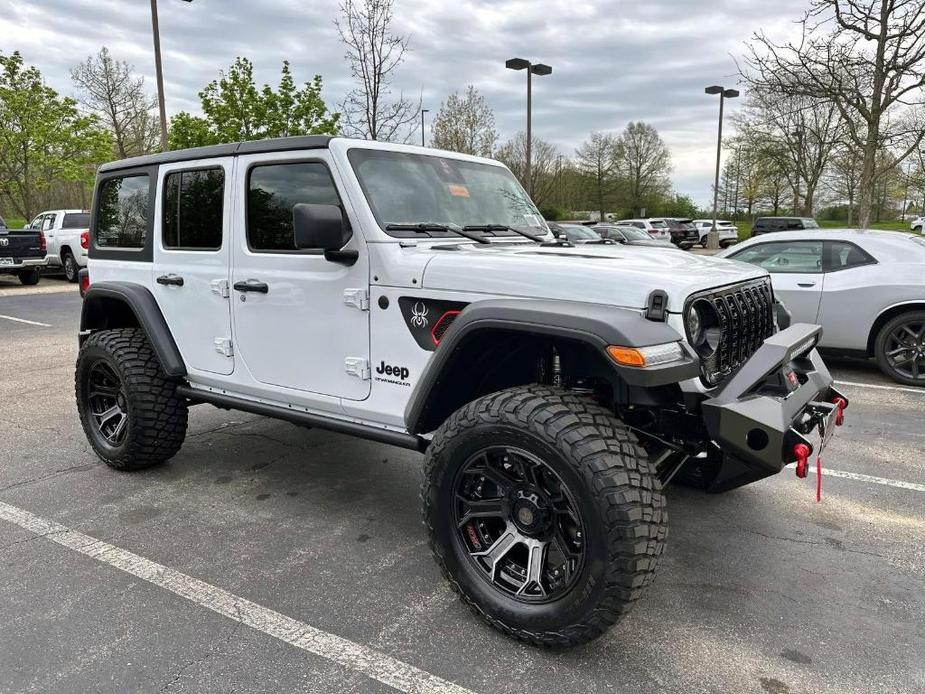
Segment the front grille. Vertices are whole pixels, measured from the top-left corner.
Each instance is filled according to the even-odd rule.
[[[713,354],[706,358],[701,357],[702,377],[706,385],[714,385],[748,359],[774,331],[774,316],[773,295],[770,280],[766,278],[746,283],[712,290],[690,297],[688,305],[698,299],[705,299],[711,302],[717,311],[720,323],[719,343]]]

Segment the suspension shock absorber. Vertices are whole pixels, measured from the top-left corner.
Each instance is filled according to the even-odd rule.
[[[561,362],[559,354],[554,346],[552,349],[552,385],[558,387],[562,385],[561,366]]]

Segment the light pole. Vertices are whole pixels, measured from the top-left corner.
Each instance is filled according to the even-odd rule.
[[[527,193],[532,196],[531,159],[532,135],[532,75],[544,76],[551,74],[552,68],[548,65],[538,63],[534,64],[527,60],[519,58],[512,58],[505,62],[506,68],[514,70],[527,70],[527,115],[525,180]]]
[[[802,167],[803,136],[804,132],[802,128],[797,128],[790,133],[796,140],[796,165],[794,195],[793,214],[800,215],[800,187]]]
[[[719,236],[717,226],[717,216],[718,194],[721,160],[723,114],[724,108],[724,100],[728,98],[735,98],[739,96],[739,92],[734,89],[725,89],[721,86],[714,85],[705,88],[705,94],[720,94],[720,100],[717,151],[714,190],[713,213],[713,221],[711,230],[708,234],[707,239],[707,247],[714,250],[719,248]]]
[[[421,109],[421,147],[425,146],[425,115],[430,109]]]
[[[161,145],[162,151],[166,151],[168,147],[168,136],[162,67],[159,31],[159,26],[157,6],[157,0],[151,0],[152,29],[153,35],[157,87],[161,134]],[[182,0],[189,3],[193,0]]]

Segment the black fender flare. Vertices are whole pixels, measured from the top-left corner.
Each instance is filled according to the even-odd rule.
[[[80,343],[93,331],[122,327],[127,325],[119,325],[122,321],[114,317],[111,310],[113,302],[125,305],[134,316],[138,326],[144,331],[166,375],[178,378],[185,377],[187,372],[183,359],[165,319],[152,293],[144,285],[128,282],[101,282],[91,284],[84,296],[81,313],[80,332]]]
[[[420,433],[430,407],[441,386],[441,377],[460,349],[480,331],[496,329],[534,334],[583,342],[604,355],[619,377],[630,386],[650,387],[671,384],[699,376],[700,368],[699,360],[678,332],[665,323],[647,320],[642,312],[605,305],[556,300],[510,299],[490,299],[472,303],[465,307],[444,335],[413,390],[404,413],[406,429],[412,433]],[[620,366],[605,355],[607,346],[643,347],[681,341],[684,358],[680,361],[660,366],[641,368]]]

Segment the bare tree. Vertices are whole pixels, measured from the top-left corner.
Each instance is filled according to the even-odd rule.
[[[654,127],[644,122],[630,122],[618,140],[617,147],[619,173],[625,182],[629,206],[637,213],[645,206],[647,201],[664,194],[670,189],[671,158],[669,150]]]
[[[393,16],[393,0],[345,0],[340,6],[341,18],[334,21],[340,37],[346,48],[345,58],[349,62],[352,76],[357,85],[345,98],[341,106],[343,114],[343,131],[349,135],[372,140],[407,141],[413,132],[409,125],[416,124],[421,102],[408,99],[400,91],[396,99],[391,99],[391,84],[408,48],[408,37],[392,34],[391,27]]]
[[[619,162],[619,142],[617,137],[611,133],[592,132],[589,139],[582,143],[576,151],[575,166],[584,179],[589,196],[593,200],[602,220],[605,219],[606,208],[613,202],[615,181]]]
[[[449,96],[441,105],[439,111],[432,124],[432,147],[480,156],[491,156],[498,139],[498,134],[495,128],[495,117],[492,110],[474,86],[470,85],[463,97],[456,93]]]
[[[550,200],[556,188],[558,151],[552,144],[533,136],[531,147],[531,159],[530,186],[525,179],[526,167],[526,133],[520,132],[496,151],[495,157],[507,166],[528,190],[532,190],[532,200],[540,208]]]
[[[158,148],[160,133],[159,119],[154,115],[156,99],[145,90],[144,77],[134,75],[134,67],[123,61],[115,60],[105,46],[95,55],[89,57],[71,70],[72,80],[77,90],[80,103],[89,111],[97,116],[112,134],[116,154],[122,158],[148,153]]]
[[[838,109],[848,130],[848,141],[863,153],[858,188],[859,223],[863,227],[869,223],[876,179],[886,171],[878,165],[878,149],[899,146],[899,153],[882,165],[892,168],[917,149],[925,135],[922,112],[925,102],[925,4],[921,0],[814,0],[802,20],[802,36],[799,42],[778,44],[759,31],[750,46],[743,75],[753,85],[770,89],[774,93],[829,101]]]

